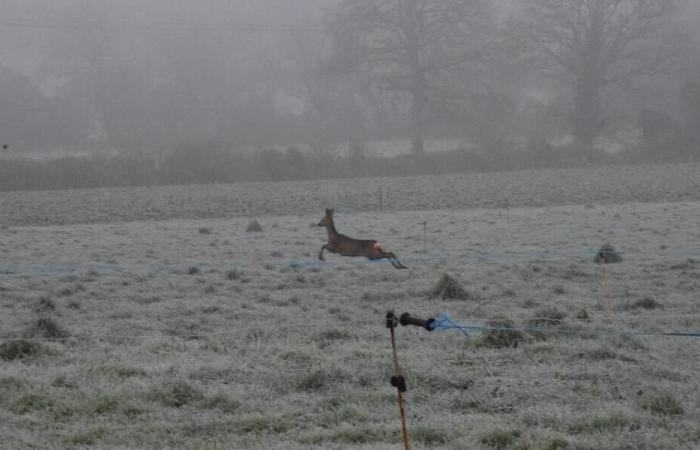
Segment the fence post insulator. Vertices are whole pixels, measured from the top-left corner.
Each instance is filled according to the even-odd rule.
[[[408,313],[406,312],[400,315],[399,322],[402,326],[412,325],[421,327],[429,331],[433,331],[435,327],[435,318],[424,319],[413,317]]]

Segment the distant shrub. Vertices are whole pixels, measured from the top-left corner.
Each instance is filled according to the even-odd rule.
[[[199,234],[206,235],[212,234],[211,233],[211,229],[206,227],[200,227],[198,230]]]
[[[255,221],[257,220],[252,220],[248,225],[246,229],[246,232],[263,232],[263,229],[259,222]]]
[[[188,269],[187,273],[190,275],[196,275],[201,273],[201,269],[197,266],[190,266]]]
[[[470,294],[463,288],[457,279],[448,274],[444,274],[432,290],[430,294],[432,298],[440,298],[444,300],[452,299],[461,300],[467,300],[472,298]]]
[[[9,361],[31,357],[39,353],[41,349],[41,347],[39,343],[23,339],[9,341],[1,344],[0,345],[0,358]]]

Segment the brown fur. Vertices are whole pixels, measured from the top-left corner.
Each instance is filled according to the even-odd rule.
[[[333,219],[334,209],[326,209],[324,218],[317,224],[326,228],[328,232],[328,243],[322,246],[319,256],[320,260],[325,261],[323,254],[324,250],[343,256],[358,257],[365,257],[373,261],[375,260],[388,259],[395,268],[404,269],[408,268],[401,263],[394,253],[385,251],[381,244],[375,240],[365,240],[355,239],[338,233],[335,227]]]

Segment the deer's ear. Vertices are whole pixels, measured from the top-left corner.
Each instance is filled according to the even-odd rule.
[[[334,214],[335,212],[334,208],[331,208],[330,211],[331,214]]]
[[[332,210],[328,208],[326,208],[325,211],[326,215],[331,214],[332,212]]]

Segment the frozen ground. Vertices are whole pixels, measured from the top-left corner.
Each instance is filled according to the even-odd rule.
[[[429,317],[448,311],[458,322],[483,324],[488,318],[507,317],[518,326],[546,327],[547,331],[524,333],[517,346],[495,347],[485,334],[397,329],[399,358],[408,379],[407,408],[413,448],[478,449],[700,449],[700,341],[696,338],[620,334],[625,331],[697,331],[700,327],[700,201],[613,204],[581,198],[578,205],[459,210],[450,209],[386,212],[341,211],[336,218],[339,230],[352,236],[380,238],[411,270],[330,255],[322,265],[315,258],[326,235],[316,225],[322,213],[257,218],[264,232],[245,232],[251,217],[7,227],[0,232],[0,330],[3,337],[64,334],[65,339],[41,340],[37,353],[24,359],[0,360],[0,448],[191,449],[395,449],[401,446],[395,390],[389,384],[391,369],[389,334],[382,321],[387,308]],[[429,292],[445,272],[459,279],[471,298],[463,300],[430,299]],[[624,262],[603,267],[592,263],[592,252],[608,241],[622,253]],[[423,253],[422,222],[427,222],[427,253]],[[563,177],[556,189],[574,192]],[[90,196],[90,191],[54,195]]]
[[[380,209],[379,193],[381,189],[383,211],[450,209],[561,205],[594,203],[600,204],[636,202],[700,200],[700,164],[679,165],[617,166],[583,169],[561,169],[477,174],[268,183],[251,183],[64,191],[0,193],[0,225],[24,225],[98,223],[121,221],[159,220],[177,218],[192,219],[303,214],[314,214],[331,204],[345,212],[375,211]]]

